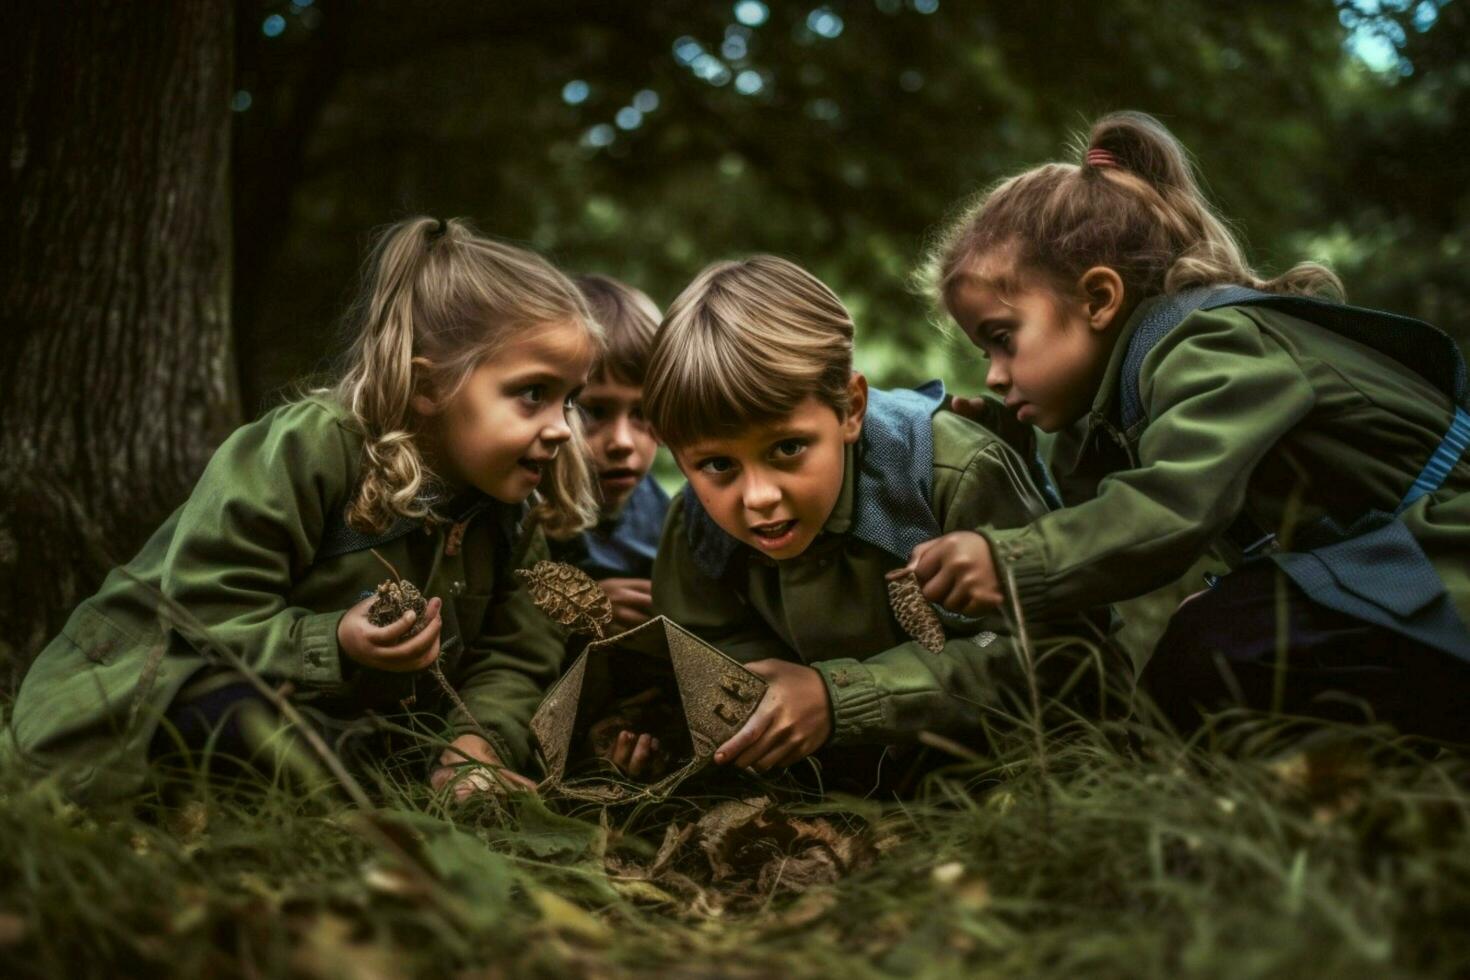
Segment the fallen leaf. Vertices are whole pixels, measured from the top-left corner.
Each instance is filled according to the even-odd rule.
[[[540,913],[543,926],[551,931],[589,942],[605,944],[611,940],[612,933],[610,928],[587,911],[549,890],[539,889],[532,892],[532,899]]]

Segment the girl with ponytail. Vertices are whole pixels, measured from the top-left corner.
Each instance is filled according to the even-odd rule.
[[[1052,458],[1066,506],[1021,529],[949,535],[918,546],[910,563],[930,600],[971,615],[1014,601],[1032,618],[1129,600],[1172,585],[1174,598],[1203,588],[1175,611],[1143,674],[1145,685],[1175,724],[1191,728],[1205,712],[1233,704],[1394,722],[1407,730],[1463,740],[1470,732],[1457,682],[1470,682],[1470,400],[1463,357],[1448,336],[1418,320],[1343,305],[1340,280],[1319,264],[1303,263],[1272,279],[1252,271],[1232,230],[1205,199],[1185,148],[1161,123],[1145,114],[1122,111],[1099,119],[1070,162],[1046,164],[1002,181],[967,206],[932,249],[923,275],[956,325],[989,361],[987,384],[1000,399],[956,399],[955,409],[1028,437],[1024,423],[1058,435]],[[1185,585],[1184,576],[1204,563],[1228,574]]]
[[[329,731],[357,731],[367,715],[403,714],[415,725],[442,715],[447,723],[424,730],[427,738],[444,733],[430,781],[464,796],[475,787],[534,784],[515,772],[531,761],[528,718],[561,665],[562,638],[517,585],[511,572],[546,556],[546,534],[574,534],[595,516],[596,504],[573,401],[601,347],[601,334],[572,282],[536,254],[480,236],[463,221],[418,217],[390,226],[376,240],[348,321],[353,338],[336,385],[282,406],[238,430],[219,448],[190,496],[130,562],[112,573],[31,666],[15,703],[14,727],[20,751],[40,770],[57,772],[75,796],[92,799],[126,794],[141,786],[150,762],[209,753],[234,765],[265,765],[260,736],[280,720],[258,684],[284,685],[314,723]],[[385,579],[415,586],[425,599],[394,617],[369,612]],[[462,764],[475,778],[455,779]]]

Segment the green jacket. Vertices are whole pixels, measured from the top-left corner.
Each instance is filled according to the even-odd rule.
[[[682,492],[671,505],[653,572],[653,608],[743,663],[773,657],[809,664],[822,674],[833,710],[833,744],[909,742],[921,731],[966,731],[981,725],[981,704],[991,703],[998,684],[1012,682],[1016,655],[1001,616],[990,617],[968,631],[978,636],[953,636],[938,655],[909,640],[891,614],[884,574],[903,564],[898,558],[848,533],[854,514],[856,448],[849,447],[840,496],[821,534],[801,556],[777,562],[743,545],[725,578],[715,581],[699,570],[692,556]],[[931,508],[943,531],[1021,526],[1047,510],[1020,457],[985,428],[943,410],[932,417],[934,453]]]
[[[343,612],[389,575],[369,550],[315,560],[330,520],[341,514],[357,484],[363,440],[339,405],[314,397],[278,408],[235,432],[215,453],[187,501],[160,527],[132,560],[109,575],[97,594],[82,603],[26,674],[14,704],[13,727],[20,750],[37,767],[66,767],[72,792],[93,799],[129,793],[141,783],[158,717],[187,683],[214,662],[187,628],[167,624],[156,595],[161,592],[208,628],[209,635],[272,680],[293,682],[298,697],[338,717],[356,717],[364,711],[395,712],[409,697],[416,710],[438,705],[439,687],[428,673],[395,674],[363,668],[339,653],[336,630]],[[471,519],[457,553],[446,553],[446,527],[407,534],[376,549],[408,580],[445,601],[440,663],[507,763],[518,768],[530,760],[528,721],[544,690],[558,673],[562,636],[505,573],[510,545],[499,504]],[[526,565],[547,554],[540,530],[517,546]],[[455,712],[449,717],[456,734],[475,730],[471,721]],[[144,665],[164,642],[167,649],[150,680]]]
[[[1391,513],[1442,439],[1455,410],[1447,397],[1417,374],[1384,355],[1319,326],[1269,309],[1231,307],[1192,314],[1153,348],[1143,362],[1139,385],[1146,418],[1127,433],[1116,423],[1119,376],[1130,336],[1147,310],[1146,303],[1124,324],[1093,408],[1074,436],[1060,441],[1052,459],[1069,492],[1068,508],[1047,514],[1025,528],[987,531],[999,566],[1014,573],[1019,598],[1029,616],[1046,616],[1137,596],[1176,581],[1206,555],[1233,569],[1244,557],[1225,533],[1242,513],[1289,549],[1295,532],[1328,518],[1345,527],[1373,509]],[[1470,460],[1462,458],[1439,489],[1416,502],[1400,518],[1425,552],[1464,622],[1470,621]],[[1070,507],[1082,486],[1092,487],[1092,498]]]

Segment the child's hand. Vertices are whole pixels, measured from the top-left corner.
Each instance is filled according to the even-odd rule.
[[[488,792],[504,793],[512,789],[536,792],[536,783],[528,778],[506,768],[491,745],[479,735],[466,734],[458,737],[441,754],[438,767],[430,774],[430,787],[437,792],[452,783],[455,800],[460,803],[475,793]]]
[[[914,549],[908,565],[889,574],[889,578],[896,577],[908,569],[913,571],[926,599],[960,615],[977,616],[1000,607],[1004,601],[995,564],[988,541],[980,534],[970,531],[957,531],[923,542]]]
[[[714,760],[717,764],[732,764],[761,772],[795,763],[823,746],[832,734],[831,709],[825,682],[814,668],[777,659],[766,659],[746,664],[747,669],[766,680],[768,687],[760,703],[742,728],[717,749]]]
[[[439,638],[442,620],[439,614],[442,603],[438,597],[429,600],[423,614],[424,625],[418,633],[408,636],[418,618],[411,609],[393,623],[380,627],[371,625],[367,614],[376,597],[370,596],[348,610],[339,622],[337,634],[340,651],[358,664],[373,669],[392,672],[405,672],[421,669],[434,662],[439,654]]]
[[[660,774],[666,761],[663,757],[659,740],[648,732],[640,734],[624,729],[612,741],[604,758],[629,776],[656,775]]]
[[[597,581],[599,585],[607,593],[612,603],[614,623],[624,629],[630,629],[648,621],[652,616],[651,581],[647,579],[629,578],[608,578]]]
[[[639,728],[648,721],[648,708],[657,706],[659,699],[665,692],[655,685],[616,703],[609,714],[589,726],[588,741],[593,754],[609,762],[627,775],[655,779],[665,774],[670,761],[669,754],[662,749],[659,739],[650,732],[639,733]]]
[[[1005,411],[1003,404],[995,399],[983,396],[970,397],[951,396],[949,408],[952,412],[982,425],[993,428],[999,414]]]

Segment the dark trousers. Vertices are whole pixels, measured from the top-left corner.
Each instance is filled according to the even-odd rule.
[[[283,724],[279,710],[248,681],[240,679],[192,695],[188,688],[170,705],[149,746],[150,761],[166,769],[183,764],[191,767],[208,756],[210,776],[231,779],[272,779],[283,760],[292,755],[313,767],[319,762],[316,755],[300,735]],[[390,758],[426,773],[431,754],[437,755],[426,730],[424,739],[417,739],[404,729],[423,728],[415,719],[398,714],[381,719],[398,727],[391,731],[372,716],[338,717],[307,705],[293,702],[305,721],[350,769],[360,773]],[[441,726],[433,715],[435,733]]]
[[[1203,713],[1231,707],[1273,710],[1337,721],[1387,721],[1403,732],[1452,741],[1470,741],[1470,664],[1384,628],[1315,604],[1269,560],[1244,566],[1177,610],[1140,679],[1140,685],[1175,726],[1187,732],[1199,726]],[[1284,650],[1284,671],[1278,683],[1278,649]]]

